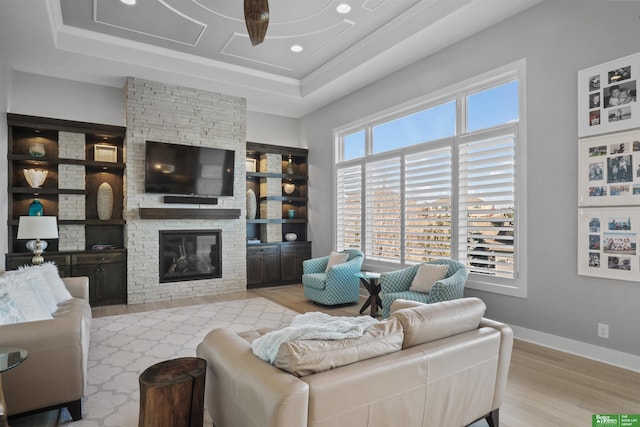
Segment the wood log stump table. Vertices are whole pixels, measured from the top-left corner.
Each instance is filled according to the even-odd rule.
[[[139,427],[202,427],[204,412],[204,393],[206,369],[206,361],[200,358],[192,357],[185,357],[161,362],[147,368],[139,377],[140,389],[140,402]]]

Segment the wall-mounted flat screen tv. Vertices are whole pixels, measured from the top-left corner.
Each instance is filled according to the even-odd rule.
[[[207,196],[233,196],[235,151],[215,148],[193,146],[151,141],[146,141],[145,174],[145,193],[156,193]]]

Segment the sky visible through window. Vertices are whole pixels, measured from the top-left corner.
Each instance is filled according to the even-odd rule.
[[[456,135],[456,102],[453,100],[373,127],[373,145],[372,154],[375,154]],[[510,82],[467,96],[467,121],[466,132],[472,132],[513,122],[519,120],[518,95],[518,80]],[[366,152],[366,142],[364,129],[343,137],[343,161],[365,157]]]

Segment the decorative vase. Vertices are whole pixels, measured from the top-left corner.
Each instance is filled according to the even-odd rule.
[[[35,240],[30,240],[26,243],[26,247],[29,251],[33,252],[36,248],[36,245],[37,241]],[[47,241],[43,240],[39,240],[41,245],[40,250],[45,251],[48,246],[48,245]]]
[[[99,220],[110,220],[112,216],[113,210],[113,191],[111,186],[107,182],[103,182],[98,188],[97,193],[97,214]]]
[[[248,189],[246,193],[246,215],[247,219],[255,219],[257,212],[257,202],[256,195],[252,189]]]
[[[292,194],[295,190],[295,184],[293,183],[286,183],[284,184],[283,185],[283,189],[284,193],[288,195]]]
[[[43,144],[41,143],[32,143],[29,148],[29,154],[34,157],[44,157],[45,155],[45,148]]]
[[[289,155],[288,160],[288,162],[286,166],[286,174],[290,174],[291,175],[295,174],[295,166],[292,161],[292,157],[293,156]]]
[[[30,187],[35,188],[40,188],[43,183],[45,182],[48,172],[47,170],[28,169],[24,169],[23,172],[26,180]]]
[[[297,235],[298,234],[290,232],[292,233],[286,233],[284,236],[284,237],[286,241],[293,241],[297,240]]]
[[[40,199],[34,199],[30,205],[29,206],[29,216],[43,216],[44,214],[43,210],[43,206],[39,200]]]
[[[290,219],[294,219],[296,215],[296,210],[292,209],[287,211],[288,213],[288,218]]]

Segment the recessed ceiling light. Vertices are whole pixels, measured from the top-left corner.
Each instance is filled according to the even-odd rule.
[[[134,5],[136,4],[136,0],[120,0],[123,4],[128,5]]]
[[[303,51],[303,47],[299,45],[292,45],[290,48],[292,52],[297,53],[301,52]]]
[[[343,3],[341,4],[340,4],[336,7],[336,11],[341,14],[346,14],[350,12],[351,11],[351,7],[349,4]]]

